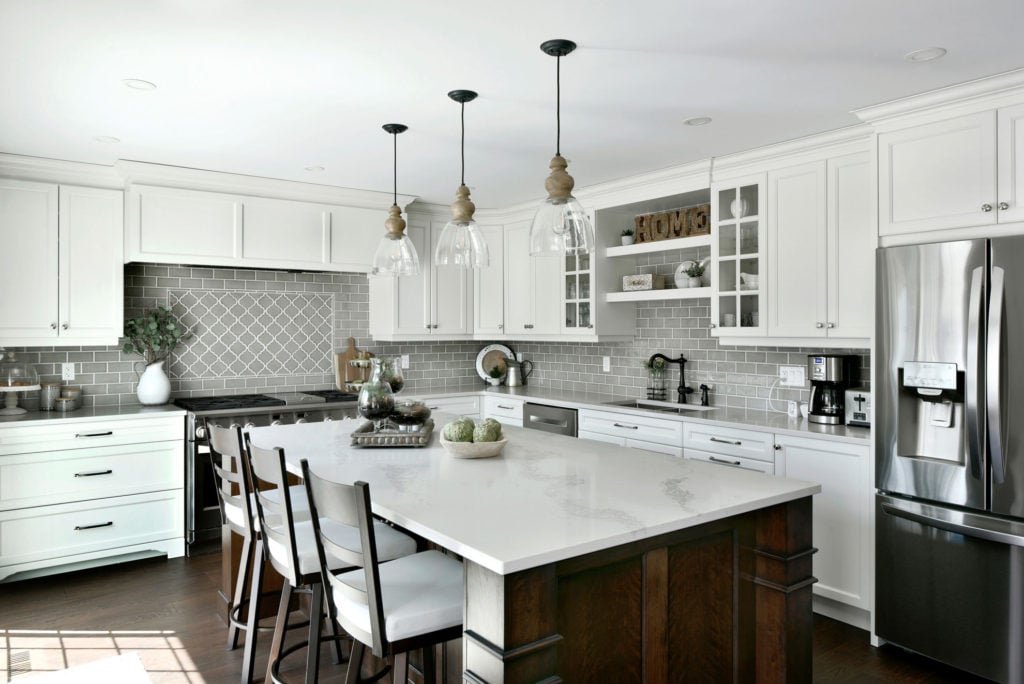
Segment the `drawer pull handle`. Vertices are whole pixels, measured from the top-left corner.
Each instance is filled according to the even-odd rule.
[[[105,432],[85,433],[77,433],[75,438],[82,438],[106,436],[110,436],[113,435],[113,431],[103,431]]]
[[[616,422],[612,424],[616,427],[637,430],[639,426],[621,424]]]
[[[442,407],[438,406],[428,406],[427,408],[433,411],[434,410],[438,410]]]
[[[506,410],[514,410],[515,406],[505,405],[497,405],[498,408]]]
[[[719,443],[731,445],[736,446],[741,446],[743,442],[737,441],[721,439],[716,437],[710,437],[708,441]]]
[[[75,531],[78,531],[91,529],[113,526],[113,521],[108,521],[108,522],[90,525],[75,526]]]
[[[732,461],[718,458],[714,456],[710,456],[709,460],[713,462],[727,465],[736,466],[740,466],[742,462],[738,461]]]
[[[566,420],[558,420],[542,418],[535,415],[530,415],[528,420],[532,423],[537,423],[554,426],[562,428],[567,428],[568,424]]]
[[[87,477],[103,475],[112,474],[112,469],[108,469],[108,470],[88,472],[75,473],[74,477]]]

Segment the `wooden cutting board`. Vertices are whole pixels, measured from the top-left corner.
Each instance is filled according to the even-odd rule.
[[[358,368],[350,365],[349,360],[373,358],[373,353],[357,350],[354,338],[348,337],[348,349],[341,353],[336,354],[336,385],[339,390],[346,390],[346,382],[364,382],[370,378],[371,368]]]

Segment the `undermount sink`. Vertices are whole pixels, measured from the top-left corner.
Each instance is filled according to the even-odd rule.
[[[714,407],[692,404],[680,404],[676,403],[651,400],[640,400],[634,399],[609,402],[605,403],[605,405],[667,413],[671,413],[684,414],[690,412],[712,411]]]

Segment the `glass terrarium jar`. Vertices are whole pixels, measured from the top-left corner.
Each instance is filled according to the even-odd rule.
[[[381,369],[381,379],[389,384],[393,393],[399,393],[404,387],[405,382],[404,377],[401,371],[401,357],[396,357],[392,359],[378,359]]]
[[[38,373],[33,365],[16,360],[14,353],[0,351],[0,393],[5,394],[5,407],[0,410],[0,415],[18,415],[26,413],[26,409],[17,407],[17,393],[40,389]]]
[[[391,385],[384,378],[384,364],[390,362],[383,362],[375,357],[372,361],[372,374],[370,380],[363,384],[358,396],[358,412],[364,418],[373,422],[375,431],[381,430],[394,408],[394,398]]]
[[[658,364],[657,361],[653,364],[648,366],[647,399],[666,401],[667,391],[667,369],[664,364]]]

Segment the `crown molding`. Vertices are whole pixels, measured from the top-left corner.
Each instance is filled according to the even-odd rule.
[[[714,158],[711,176],[713,180],[751,172],[750,167],[755,166],[757,171],[770,170],[774,165],[791,166],[805,160],[796,157],[805,157],[807,161],[817,158],[870,149],[869,142],[874,132],[871,127],[864,123],[826,132],[802,137],[732,154]]]
[[[1008,96],[1024,96],[1024,68],[1014,70],[961,83],[853,110],[851,112],[863,121],[874,125],[941,109],[967,106],[974,104],[977,109],[993,108],[1000,104],[999,100]]]
[[[123,189],[124,181],[111,166],[100,165],[11,154],[0,153],[0,176],[36,181],[118,189]]]
[[[373,209],[384,209],[392,204],[392,193],[354,189],[292,181],[125,160],[120,160],[113,166],[127,183],[245,195]],[[399,206],[405,207],[416,200],[416,196],[399,194],[397,198]]]

